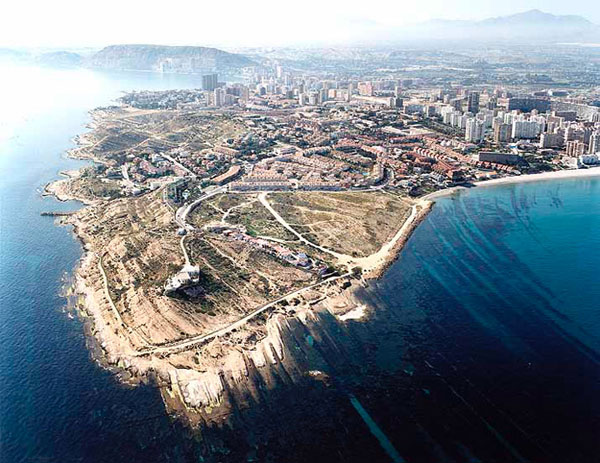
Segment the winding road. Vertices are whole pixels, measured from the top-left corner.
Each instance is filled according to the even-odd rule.
[[[206,193],[191,203],[186,205],[181,206],[175,213],[175,222],[182,228],[188,230],[192,230],[195,228],[186,222],[188,214],[192,211],[203,201],[219,194],[227,192],[227,186],[225,185],[214,189],[208,193]]]
[[[232,323],[222,328],[209,333],[174,342],[167,345],[158,346],[138,351],[134,356],[145,356],[155,354],[168,355],[192,348],[209,341],[215,338],[229,333],[241,327],[249,321],[279,303],[287,299],[298,295],[305,291],[325,285],[340,279],[349,277],[353,273],[349,272],[338,276],[335,276],[309,286],[295,290],[256,309],[252,312]]]
[[[352,275],[353,271],[348,271],[342,275],[334,276],[313,284],[290,292],[276,299],[257,308],[248,314],[224,327],[206,334],[199,335],[166,344],[156,345],[151,343],[135,330],[135,334],[141,339],[146,348],[134,351],[133,355],[137,357],[146,356],[154,354],[168,355],[189,349],[229,333],[241,327],[252,319],[287,299],[297,296],[306,291],[320,287]],[[364,258],[356,258],[330,250],[311,242],[291,227],[287,221],[270,205],[267,199],[268,192],[261,192],[258,197],[261,203],[275,218],[280,224],[305,244],[335,257],[349,268],[358,265],[363,267],[363,271],[382,264],[389,256],[397,242],[410,231],[414,221],[418,217],[419,207],[424,207],[426,202],[421,202],[413,205],[411,214],[393,238],[372,255]],[[188,214],[203,201],[217,195],[227,191],[227,186],[222,186],[207,193],[191,203],[180,207],[175,214],[175,221],[181,228],[194,231],[194,227],[186,222]],[[108,287],[108,280],[102,262],[102,256],[99,256],[98,264],[103,280],[105,294],[118,322],[125,327],[130,334],[134,333],[133,329],[124,322],[110,295]],[[184,244],[185,234],[180,243],[187,264],[191,263]]]
[[[103,255],[95,254],[98,258],[98,268],[101,274],[103,281],[103,287],[106,299],[107,299],[112,310],[118,323],[125,328],[130,334],[134,334],[138,336],[142,343],[148,346],[152,345],[143,335],[126,323],[125,323],[110,294],[108,283],[108,278],[105,271],[103,264]]]

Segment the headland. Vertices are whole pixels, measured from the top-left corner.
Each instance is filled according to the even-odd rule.
[[[161,110],[132,98],[165,98],[160,93],[148,96],[125,96],[122,105],[93,110],[91,130],[77,138],[78,147],[68,154],[94,163],[46,187],[45,191],[61,200],[79,200],[87,206],[74,214],[60,218],[61,223],[72,225],[85,250],[75,276],[75,290],[80,296],[80,310],[92,320],[91,334],[99,345],[101,363],[121,369],[120,380],[133,384],[151,379],[160,387],[167,410],[181,415],[192,425],[226,421],[231,409],[230,394],[260,396],[259,389],[274,385],[273,366],[284,368],[291,380],[315,376],[301,367],[301,352],[287,341],[299,329],[316,336],[327,336],[318,326],[323,314],[334,315],[340,324],[363,318],[372,310],[357,299],[354,290],[383,274],[433,205],[433,200],[467,183],[462,171],[442,160],[437,174],[417,183],[410,174],[421,174],[423,153],[452,156],[435,136],[409,133],[402,138],[385,133],[381,140],[350,133],[332,142],[336,124],[347,127],[346,116],[332,113],[328,124],[315,125],[314,116],[295,110],[277,110],[266,114],[228,109],[209,110],[186,105]],[[472,183],[478,186],[572,175],[570,171],[527,176],[508,168],[503,179]],[[293,128],[301,133],[292,145],[285,133]]]

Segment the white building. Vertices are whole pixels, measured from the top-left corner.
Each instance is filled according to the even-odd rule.
[[[478,120],[474,118],[469,118],[466,122],[466,126],[465,141],[473,143],[478,143],[482,141],[484,137],[484,122]]]
[[[213,103],[214,101],[214,106],[219,107],[223,105],[223,101],[224,91],[222,88],[216,88],[214,91],[214,98]]]
[[[600,132],[596,130],[590,137],[588,153],[591,154],[599,153],[600,151]]]
[[[522,120],[513,120],[512,125],[512,139],[530,139],[537,138],[540,134],[542,130],[541,126],[538,122],[521,119]]]

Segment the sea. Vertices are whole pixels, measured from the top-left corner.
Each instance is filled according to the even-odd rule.
[[[74,315],[62,293],[83,251],[68,227],[57,226],[52,218],[40,216],[41,211],[72,211],[82,205],[40,196],[45,184],[58,178],[59,171],[78,168],[85,164],[65,157],[74,136],[86,131],[91,108],[112,104],[124,91],[200,87],[198,75],[99,72],[83,69],[56,69],[7,64],[0,66],[0,462],[367,462],[489,462],[592,463],[600,460],[600,177],[565,179],[467,189],[440,199],[383,278],[359,290],[359,296],[369,308],[365,319],[341,322],[326,314],[321,317],[323,336],[298,335],[306,369],[324,372],[326,380],[289,381],[285,371],[278,370],[278,385],[262,391],[260,400],[248,400],[227,423],[193,432],[178,419],[166,414],[159,392],[153,384],[127,388],[91,357],[85,333],[85,321]]]

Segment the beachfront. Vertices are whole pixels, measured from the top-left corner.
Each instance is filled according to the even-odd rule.
[[[472,183],[476,187],[487,187],[521,183],[576,178],[580,178],[600,176],[600,167],[590,167],[592,168],[555,171],[540,173],[505,177],[481,181]],[[437,191],[429,194],[422,197],[423,200],[435,201],[435,200],[469,188],[464,186],[456,186],[450,188]]]

